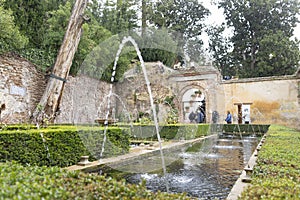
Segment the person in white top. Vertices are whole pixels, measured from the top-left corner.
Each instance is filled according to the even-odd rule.
[[[243,117],[245,124],[249,124],[250,122],[250,115],[248,109],[246,109],[245,108]]]

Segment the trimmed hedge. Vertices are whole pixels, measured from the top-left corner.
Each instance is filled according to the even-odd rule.
[[[254,134],[252,133],[259,134],[257,133],[263,134],[267,132],[270,125],[266,125],[252,124],[224,124],[222,130],[223,132],[228,133],[239,133],[239,129],[243,134]]]
[[[9,125],[1,124],[0,127],[0,131],[9,130],[26,130],[33,129],[37,129],[35,125],[31,124],[13,124]]]
[[[147,190],[144,183],[136,185],[125,184],[125,180],[117,181],[111,178],[92,174],[87,174],[77,171],[70,172],[57,167],[36,167],[38,166],[25,167],[15,163],[0,163],[0,199],[12,199],[31,200],[39,199],[52,200],[57,199],[61,200],[66,199],[109,199],[113,200],[126,199],[130,199],[137,200],[141,199],[148,200],[156,200],[191,199],[184,194],[169,194],[160,192],[154,193]]]
[[[254,169],[254,172],[252,176],[251,186],[246,189],[242,194],[241,199],[245,200],[249,199],[300,199],[300,164],[299,160],[300,150],[300,132],[293,129],[281,126],[272,125],[269,129],[265,142],[258,155],[257,164]]]
[[[160,126],[159,129],[160,137],[163,139],[167,140],[176,139],[193,139],[208,135],[210,132],[210,125],[208,124],[172,124],[174,125],[170,125]],[[157,136],[156,132],[155,125],[134,125],[131,129],[132,138],[136,139],[157,140]]]
[[[46,128],[36,129],[9,129],[0,131],[0,162],[11,161],[16,161],[22,164],[26,164],[42,166],[44,165],[64,167],[72,165],[77,163],[82,155],[89,155],[92,160],[98,159],[102,146],[104,128],[96,127],[91,128],[87,127],[82,127],[68,126],[51,126]],[[104,157],[108,157],[112,155],[118,155],[128,152],[130,143],[128,134],[125,129],[115,128],[109,128],[107,131],[107,142],[105,145]]]

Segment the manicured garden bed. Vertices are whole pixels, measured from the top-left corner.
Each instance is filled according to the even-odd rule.
[[[300,132],[293,129],[281,126],[273,125],[268,130],[266,141],[259,152],[258,157],[257,164],[254,169],[254,173],[252,176],[251,186],[244,191],[240,199],[247,199],[251,200],[256,199],[300,199]]]
[[[43,199],[47,199],[51,200],[58,199],[60,200],[65,199],[109,199],[113,200],[126,199],[162,200],[183,199],[189,199],[185,194],[168,194],[159,192],[155,193],[146,190],[145,183],[137,185],[130,185],[125,183],[125,181],[117,181],[109,177],[99,176],[92,174],[86,174],[81,172],[75,171],[70,172],[57,167],[50,167],[24,166],[14,163],[9,162],[7,163],[0,163],[0,199],[20,199],[24,200]]]
[[[98,159],[102,146],[104,127],[91,127],[59,126],[51,126],[39,129],[31,125],[14,125],[12,126],[4,127],[0,132],[0,162],[15,161],[25,165],[54,166],[64,167],[76,164],[80,159],[81,156],[86,155],[90,156],[90,161]],[[123,154],[128,152],[130,143],[128,134],[125,129],[121,129],[116,127],[112,127],[107,130],[107,140],[103,157],[108,157]]]
[[[34,125],[28,124],[16,125],[2,126],[0,132],[0,162],[15,161],[24,165],[53,166],[64,167],[76,164],[82,155],[88,155],[91,161],[99,159],[102,148],[103,134],[105,127],[95,126],[91,127],[87,126],[53,125],[38,129]],[[157,141],[157,136],[154,125],[135,125],[131,128],[128,124],[119,127],[115,126],[107,128],[107,139],[105,145],[105,149],[103,157],[111,157],[129,152],[130,144],[130,139],[154,140]],[[209,132],[209,124],[177,124],[173,125],[168,125],[160,127],[160,137],[165,140],[174,139],[192,139],[207,135]]]

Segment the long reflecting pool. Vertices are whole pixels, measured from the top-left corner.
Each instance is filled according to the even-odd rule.
[[[160,165],[158,163],[160,158],[159,155],[153,155],[149,157],[141,158],[135,160],[123,166],[123,171],[121,168],[117,168],[123,172],[130,167],[133,172],[135,167],[137,172],[141,173],[126,173],[122,176],[130,183],[138,183],[145,179],[148,190],[157,191],[167,191],[167,186],[169,191],[174,193],[183,192],[187,193],[189,196],[207,199],[225,199],[229,193],[233,185],[238,178],[253,152],[258,143],[258,138],[249,136],[240,138],[235,136],[219,134],[203,140],[198,143],[185,147],[174,150],[164,151],[165,157],[167,161],[167,173],[166,177],[162,177],[162,170],[155,170],[151,172],[140,170],[142,168],[146,169],[150,166]]]

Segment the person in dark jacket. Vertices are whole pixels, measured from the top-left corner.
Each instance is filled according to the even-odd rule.
[[[196,116],[196,114],[192,111],[189,115],[189,119],[191,123],[195,120]]]
[[[231,111],[227,111],[227,116],[225,120],[227,123],[227,124],[231,124],[232,122],[232,116],[230,112]]]

